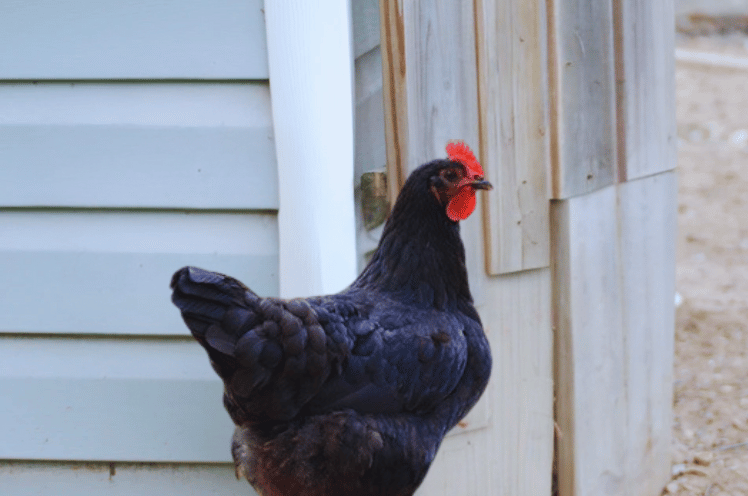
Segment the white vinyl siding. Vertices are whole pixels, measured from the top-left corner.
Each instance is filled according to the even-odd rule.
[[[0,398],[0,422],[9,427],[0,432],[0,494],[40,495],[252,494],[246,481],[234,481],[229,445],[233,426],[221,403],[222,386],[201,347],[191,338],[170,298],[169,281],[174,270],[189,264],[233,275],[264,297],[278,295],[278,185],[267,64],[263,4],[262,0],[158,0],[12,0],[0,10],[0,222]],[[358,173],[385,166],[378,4],[375,0],[353,1],[357,96],[356,169]]]
[[[6,83],[0,85],[0,205],[18,207],[170,208],[197,209],[278,209],[277,182],[269,89],[266,81],[249,83],[166,83],[160,82],[138,83]]]
[[[98,470],[79,471],[80,464],[156,463],[150,469],[124,468],[108,482],[116,481],[121,494],[147,494],[149,482],[182,494],[187,481],[231,471],[227,465],[192,465],[230,462],[231,422],[221,403],[222,386],[201,347],[191,338],[170,298],[169,282],[173,272],[187,264],[228,273],[243,280],[261,295],[278,295],[278,183],[273,136],[262,1],[255,0],[65,1],[12,1],[0,14],[0,227],[0,398],[0,421],[9,427],[0,434],[1,494],[86,494],[99,484]],[[28,486],[29,473],[54,476],[56,484],[34,483]]]
[[[157,0],[5,0],[0,11],[0,78],[28,80],[157,79],[246,79],[268,79],[263,0]]]

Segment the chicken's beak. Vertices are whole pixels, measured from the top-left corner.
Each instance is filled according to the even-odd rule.
[[[477,178],[471,182],[470,185],[473,189],[491,190],[493,187],[490,182],[487,181],[482,178]]]

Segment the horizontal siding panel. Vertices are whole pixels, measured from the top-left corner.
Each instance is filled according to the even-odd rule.
[[[46,84],[40,85],[22,84],[0,85],[0,150],[0,206],[22,206],[271,209],[278,207],[276,163],[268,85],[264,84]]]
[[[243,495],[252,496],[256,494],[245,480],[235,480],[233,464],[175,464],[71,463],[9,462],[0,464],[0,494],[18,496],[78,496],[82,495],[139,496],[151,495],[168,496],[198,495],[207,496],[232,496]]]
[[[275,214],[253,214],[77,212],[76,213],[32,212],[0,212],[0,272],[3,282],[0,292],[0,333],[64,333],[185,335],[187,331],[170,299],[169,281],[173,272],[185,265],[194,265],[229,274],[242,280],[261,296],[278,295],[278,236]]]
[[[58,126],[19,126],[0,128],[0,203],[4,206],[191,208],[274,209],[278,206],[277,181],[273,145],[267,130],[228,128],[143,128],[116,126],[97,127],[89,126],[64,127]]]
[[[229,0],[218,2],[207,0],[103,0],[11,0],[4,5],[0,23],[0,79],[7,79],[206,79],[263,79],[268,78],[266,36],[262,0]]]
[[[11,427],[0,432],[0,458],[12,459],[146,461],[230,462],[230,439],[233,428],[229,417],[222,407],[222,385],[210,366],[206,355],[196,342],[147,339],[125,341],[110,339],[6,338],[0,339],[0,394],[6,406],[0,411],[0,423]]]

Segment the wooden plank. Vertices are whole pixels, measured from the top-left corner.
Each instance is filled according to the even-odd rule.
[[[670,422],[672,399],[674,259],[676,187],[674,173],[666,172],[553,204],[552,214],[554,259],[554,327],[556,331],[556,416],[561,432],[558,443],[559,496],[618,495],[657,495],[669,476]]]
[[[128,207],[271,209],[278,207],[276,165],[268,84],[120,84],[16,84],[0,86],[0,104],[4,109],[0,122],[0,206]]]
[[[10,0],[10,5],[6,4],[0,19],[0,79],[74,79],[268,79],[263,0],[232,0],[218,3],[202,0],[162,0],[156,3],[146,0],[115,1],[81,0]]]
[[[419,493],[426,495],[487,494],[501,496],[551,495],[551,469],[553,454],[553,398],[552,363],[553,335],[550,323],[550,268],[491,278],[486,290],[487,304],[478,308],[488,330],[494,358],[494,365],[489,390],[474,408],[478,409],[485,406],[490,414],[490,426],[481,429],[450,435],[445,441]],[[466,420],[470,424],[473,411]]]
[[[554,204],[552,211],[556,253],[554,257],[555,283],[554,310],[557,348],[556,353],[557,380],[556,403],[556,416],[561,432],[558,442],[558,476],[560,496],[604,494],[609,495],[623,495],[626,455],[623,440],[626,434],[625,343],[621,304],[622,294],[616,211],[616,187],[608,187],[592,193]]]
[[[180,496],[186,494],[197,494],[209,496],[235,496],[239,494],[256,495],[246,481],[235,480],[233,464],[162,464],[140,463],[79,463],[23,462],[13,461],[0,464],[0,493],[17,496],[37,496],[49,494],[60,496],[78,496],[82,494],[106,494],[112,496],[139,496],[153,494],[164,496]]]
[[[553,454],[553,332],[551,326],[551,288],[550,269],[546,268],[507,275],[489,280],[493,283],[486,288],[486,304],[479,308],[483,321],[488,325],[490,342],[494,358],[491,395],[491,407],[493,427],[496,431],[484,459],[492,462],[487,464],[492,474],[492,491],[474,493],[506,496],[519,495],[550,495]]]
[[[396,0],[383,0],[382,5],[382,58],[385,92],[385,130],[390,188],[394,198],[410,172],[423,163],[446,155],[444,148],[450,140],[462,139],[480,154],[479,143],[477,97],[477,73],[475,63],[475,38],[473,5],[469,1],[451,4],[428,1],[403,3]]]
[[[549,181],[548,98],[546,64],[546,26],[544,2],[480,0],[476,3],[477,17],[478,54],[481,132],[481,161],[488,178],[496,187],[496,192],[486,196],[487,269],[492,275],[549,266]]]
[[[471,2],[448,3],[432,0],[419,2],[403,3],[405,26],[405,52],[408,69],[403,82],[407,87],[407,131],[405,135],[408,141],[402,163],[407,164],[405,169],[408,173],[422,164],[435,158],[446,156],[445,147],[450,140],[463,139],[478,155],[480,151],[478,120],[477,70],[475,62],[474,8]]]
[[[486,431],[471,436],[462,435],[444,442],[438,452],[430,470],[416,494],[418,496],[442,496],[490,494],[496,494],[489,490],[490,481],[486,473],[486,464],[479,462],[476,445],[485,446]]]
[[[673,54],[675,47],[675,29],[668,29],[674,22],[674,0],[654,2],[643,0],[618,0],[614,2],[616,29],[616,54],[618,89],[618,152],[619,176],[622,181],[639,178],[674,169],[677,143],[675,116],[675,64]]]
[[[170,301],[169,281],[173,272],[185,265],[194,265],[229,274],[240,279],[261,295],[278,296],[278,237],[275,216],[270,214],[127,213],[109,212],[33,212],[4,212],[0,215],[0,272],[4,277],[0,291],[0,332],[48,333],[184,335],[188,332]]]
[[[628,452],[627,471],[629,486],[622,494],[646,495],[657,496],[671,477],[671,453],[675,309],[672,303],[675,292],[675,260],[677,189],[677,178],[675,172],[667,172],[622,184],[619,190],[620,199],[621,263],[625,270],[622,287],[625,297],[623,303],[623,320],[626,336],[627,434],[624,440]]]
[[[213,462],[230,462],[230,437],[233,429],[231,420],[221,404],[222,384],[213,371],[203,350],[193,340],[117,339],[77,339],[5,337],[0,339],[0,388],[5,406],[0,412],[0,421],[14,428],[4,429],[0,437],[0,458],[11,459],[66,460]]]
[[[388,187],[390,199],[393,204],[401,188],[407,178],[408,142],[408,90],[406,76],[406,34],[401,6],[406,9],[409,4],[402,5],[399,0],[380,0],[381,48],[383,79],[384,116],[387,160]]]
[[[476,408],[486,408],[490,416],[485,427],[452,434],[446,439],[428,476],[418,494],[440,495],[455,494],[487,494],[505,496],[524,494],[550,495],[553,442],[552,351],[552,333],[550,325],[550,269],[526,271],[490,278],[485,273],[482,218],[485,205],[479,204],[476,212],[461,224],[472,293],[488,334],[494,355],[494,371],[489,387]],[[385,0],[382,4],[382,54],[384,66],[385,120],[387,125],[388,165],[397,180],[425,161],[444,156],[444,146],[451,139],[464,139],[478,154],[485,145],[479,138],[478,117],[478,85],[476,61],[475,15],[472,2],[402,2]],[[475,421],[471,412],[467,425]]]
[[[553,198],[562,199],[592,191],[617,182],[616,155],[616,97],[612,0],[589,1],[583,0],[549,0],[548,6],[550,103],[551,141],[551,185]]]
[[[441,3],[434,0],[401,3],[400,1],[382,1],[382,50],[385,135],[387,147],[388,185],[393,202],[409,173],[422,164],[438,157],[446,157],[445,146],[451,140],[464,140],[480,157],[477,68],[475,62],[476,39],[473,4],[469,2]],[[465,239],[475,236],[480,239],[481,210],[476,210],[471,218],[461,223]],[[479,258],[468,259],[468,273],[484,273],[484,267]],[[475,301],[480,303],[482,296],[479,278],[472,277],[471,287]]]

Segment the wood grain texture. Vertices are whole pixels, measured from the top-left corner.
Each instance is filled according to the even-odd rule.
[[[551,495],[551,467],[553,454],[552,335],[550,324],[550,269],[541,269],[486,279],[486,305],[478,308],[488,330],[494,361],[490,387],[475,408],[487,407],[491,422],[487,427],[468,432],[454,433],[446,439],[419,493],[424,495],[487,494],[503,496],[520,495]],[[470,425],[472,413],[465,421]]]
[[[121,339],[100,339],[0,337],[0,390],[5,406],[0,413],[0,421],[13,427],[0,433],[0,458],[9,459],[195,462],[230,462],[229,440],[234,426],[220,403],[223,386],[212,370],[203,351],[193,340]]]
[[[401,2],[397,0],[380,0],[381,46],[383,81],[383,92],[387,166],[389,196],[393,204],[407,177],[408,165],[408,103],[406,61],[406,34]]]
[[[675,168],[676,139],[675,106],[675,86],[674,53],[675,49],[674,6],[673,0],[653,2],[642,0],[614,0],[617,56],[616,54],[618,89],[618,152],[619,174],[622,181],[644,177]]]
[[[486,218],[487,248],[487,268],[492,275],[549,266],[549,181],[550,155],[548,133],[547,51],[545,3],[539,0],[521,1],[477,0],[476,23],[478,57],[481,140],[481,161],[488,178],[496,188],[495,192],[486,196],[488,205]]]
[[[25,207],[29,206],[98,207],[276,209],[278,205],[278,184],[268,84],[120,84],[18,84],[0,85],[0,105],[4,108],[0,126],[0,206]]]
[[[589,1],[583,0],[548,0],[549,57],[549,73],[551,84],[551,182],[553,198],[562,199],[586,193],[614,183],[617,179],[616,152],[616,96],[612,0]]]
[[[38,496],[44,494],[54,494],[58,496],[73,496],[103,494],[114,496],[142,496],[146,495],[177,496],[192,494],[219,496],[256,495],[246,481],[235,480],[233,464],[112,463],[42,462],[13,461],[0,463],[0,493],[17,496]]]
[[[553,460],[553,388],[552,369],[553,334],[551,326],[551,290],[550,269],[546,268],[501,276],[490,279],[491,283],[486,289],[486,305],[478,309],[489,328],[489,337],[494,358],[491,398],[492,425],[496,432],[488,451],[486,462],[492,474],[492,490],[473,494],[518,495],[536,495],[543,496],[551,494],[551,468]]]
[[[676,182],[674,173],[667,172],[554,203],[552,210],[554,261],[554,327],[556,331],[556,417],[562,434],[558,441],[559,495],[564,496],[608,495],[613,496],[658,495],[669,476],[670,422],[672,403],[672,362],[673,352]]]
[[[622,442],[626,435],[625,344],[621,304],[622,297],[620,255],[616,209],[616,188],[611,186],[592,193],[554,204],[552,223],[554,230],[554,313],[556,336],[556,419],[562,432],[558,444],[559,496],[600,494],[610,496],[623,495],[626,460],[626,451]]]
[[[441,3],[433,1],[403,2],[396,0],[382,0],[382,49],[387,157],[389,177],[396,179],[389,182],[393,200],[410,172],[423,163],[446,155],[444,148],[450,140],[463,140],[480,154],[479,143],[477,97],[477,74],[475,54],[474,12],[472,2]]]
[[[263,0],[231,0],[219,3],[202,0],[162,0],[155,2],[144,0],[117,1],[113,0],[11,0],[5,3],[0,21],[0,79],[73,79],[268,79]]]
[[[626,334],[627,398],[628,416],[626,448],[631,455],[627,460],[628,486],[624,494],[649,495],[657,496],[670,479],[671,433],[673,394],[673,374],[675,310],[672,303],[675,292],[675,261],[677,178],[675,172],[666,172],[622,184],[619,188],[621,215],[620,227],[622,240],[621,264],[628,269],[621,286],[626,297],[623,303],[623,321]]]
[[[493,277],[486,275],[482,219],[486,205],[480,203],[470,218],[460,223],[466,254],[471,290],[491,343],[494,360],[493,374],[487,391],[466,420],[468,427],[464,432],[453,432],[444,442],[435,462],[418,494],[438,495],[481,494],[508,496],[535,494],[546,496],[550,493],[553,443],[552,390],[552,334],[550,324],[550,271],[541,269]],[[479,154],[482,147],[478,123],[478,76],[476,60],[475,14],[472,2],[404,2],[384,0],[382,4],[385,117],[387,124],[388,167],[397,174],[405,174],[422,163],[445,155],[444,147],[450,139],[462,139]],[[486,426],[470,430],[482,408],[490,415]]]
[[[411,171],[434,158],[446,156],[445,147],[450,140],[463,140],[480,156],[477,67],[475,62],[476,44],[473,4],[469,2],[441,3],[433,0],[414,2],[382,1],[383,36],[382,40],[383,92],[385,96],[385,133],[387,148],[388,185],[393,203],[400,188]],[[483,239],[479,224],[481,217],[479,209],[470,218],[462,223],[463,228],[470,231],[477,241]],[[474,299],[480,302],[480,288],[474,276],[471,281]],[[469,273],[485,272],[481,263],[469,267]]]
[[[187,335],[188,331],[170,302],[169,282],[173,272],[185,265],[193,265],[229,274],[238,278],[262,296],[278,296],[278,236],[275,214],[128,213],[108,212],[20,212],[0,213],[0,273],[4,274],[0,293],[0,333],[136,334]]]

